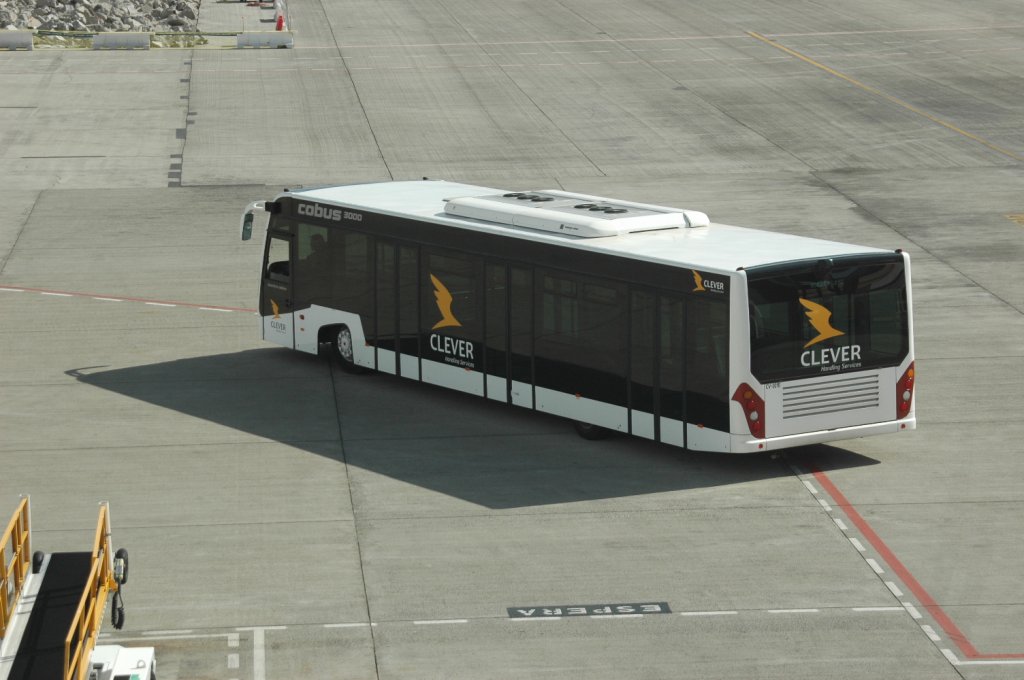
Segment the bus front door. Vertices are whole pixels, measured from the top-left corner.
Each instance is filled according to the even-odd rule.
[[[281,234],[269,234],[267,242],[262,279],[260,302],[260,314],[262,318],[263,339],[290,348],[295,346],[294,328],[293,285],[294,246],[292,236]]]

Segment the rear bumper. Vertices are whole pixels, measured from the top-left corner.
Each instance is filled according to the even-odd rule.
[[[916,417],[912,415],[910,417],[896,421],[882,423],[854,426],[762,439],[753,439],[748,435],[731,435],[732,440],[731,453],[752,453],[778,450],[800,446],[884,434],[892,434],[916,429]]]

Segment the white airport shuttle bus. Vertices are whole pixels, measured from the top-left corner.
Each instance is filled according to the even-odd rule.
[[[441,181],[397,181],[284,191],[272,201],[253,203],[242,217],[243,239],[250,238],[255,211],[269,212],[259,306],[264,339],[313,354],[330,342],[347,370],[374,370],[572,419],[585,437],[616,431],[700,451],[751,452],[914,429],[914,360],[909,257],[904,253],[711,223],[704,213],[551,190],[514,192]]]

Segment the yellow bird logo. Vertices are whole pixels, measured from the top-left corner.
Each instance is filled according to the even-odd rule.
[[[693,278],[696,285],[692,292],[706,292],[703,282],[702,276],[695,270],[691,270],[692,272]]]
[[[806,315],[811,325],[819,334],[804,345],[805,349],[813,345],[828,339],[844,335],[845,333],[836,329],[831,325],[830,320],[832,312],[820,304],[807,300],[803,298],[799,298],[799,302],[807,309]]]
[[[445,285],[434,275],[430,273],[430,278],[433,284],[435,291],[434,293],[437,306],[442,317],[432,328],[432,330],[447,327],[461,327],[462,325],[454,316],[451,309],[453,297]]]
[[[280,319],[279,312],[279,306],[277,302],[272,299],[270,301],[272,309],[274,319]]]

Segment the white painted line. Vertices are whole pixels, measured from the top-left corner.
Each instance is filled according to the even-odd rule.
[[[168,303],[150,302],[145,302],[144,304],[152,306],[167,307],[175,307],[178,305]]]
[[[62,297],[72,297],[72,295],[66,293],[48,292],[41,292],[42,295]]]
[[[228,634],[228,648],[237,648],[239,645],[239,641],[240,637],[238,633]]]
[[[253,680],[266,680],[266,667],[265,634],[265,630],[282,630],[286,628],[285,626],[269,626],[265,627],[245,627],[235,628],[239,631],[252,631],[253,635]]]
[[[811,482],[807,480],[802,480],[805,487],[813,494],[818,496],[819,492]]]
[[[821,610],[817,609],[777,609],[773,610],[767,610],[767,613],[774,614],[804,613],[817,613]]]
[[[1024,664],[1024,659],[1011,659],[989,660],[974,660],[970,661],[958,659],[954,653],[948,649],[941,649],[941,651],[948,661],[955,666],[978,665],[1019,665]]]
[[[865,552],[866,550],[862,543],[858,539],[854,537],[849,537],[850,542],[852,543],[857,550],[861,552]]]
[[[225,637],[229,634],[221,633],[215,634],[202,634],[180,635],[169,635],[158,637],[154,636],[146,637],[121,637],[113,636],[107,637],[111,642],[119,644],[125,642],[146,642],[151,644],[154,640],[184,640],[205,639],[220,638]]]
[[[869,565],[875,572],[877,574],[881,574],[885,573],[883,569],[880,566],[877,561],[871,558],[867,558],[866,561]]]
[[[841,531],[846,532],[848,531],[848,528],[843,521],[839,518],[833,518],[833,520]]]
[[[347,628],[368,627],[371,625],[367,623],[335,623],[333,624],[324,624],[324,628]]]
[[[894,582],[890,581],[884,581],[885,584],[894,595],[898,598],[903,597],[903,593]]]
[[[941,641],[940,637],[934,630],[931,626],[926,624],[921,626],[923,630],[926,634],[932,641],[937,642]]]
[[[721,611],[705,611],[683,612],[678,613],[681,616],[693,617],[700,616],[709,616],[732,615],[738,614],[738,611],[732,610],[725,610]]]
[[[555,617],[523,617],[509,618],[508,620],[513,622],[520,621],[562,621],[566,620],[566,617]]]
[[[645,616],[643,614],[636,613],[632,614],[610,615],[594,615],[585,618],[596,619],[621,619],[638,618],[642,618]]]
[[[852,608],[852,611],[859,612],[901,612],[905,611],[903,607],[889,606],[885,606],[883,607],[856,607]]]
[[[193,633],[193,629],[187,629],[185,630],[165,630],[143,631],[142,635],[162,636],[171,635],[185,635]]]
[[[818,499],[819,504],[826,510],[824,511],[830,512],[832,511],[832,507],[823,499]]]
[[[230,669],[235,669],[239,668],[239,654],[233,653],[228,655],[227,660],[227,667]]]
[[[468,619],[451,619],[449,620],[426,620],[412,621],[416,625],[430,625],[453,624],[461,624],[468,623]]]
[[[120,299],[104,297],[93,297],[94,300],[103,301],[118,302],[122,302],[125,300]]]
[[[221,312],[225,312],[229,313],[235,311],[230,309],[223,309],[207,307],[199,307],[200,310],[207,311]]]
[[[913,619],[918,620],[922,619],[923,617],[913,604],[904,602],[903,605],[907,612],[911,615]]]
[[[23,289],[15,288],[4,287],[0,287],[0,291],[11,292],[19,292],[17,293],[27,292]]]

